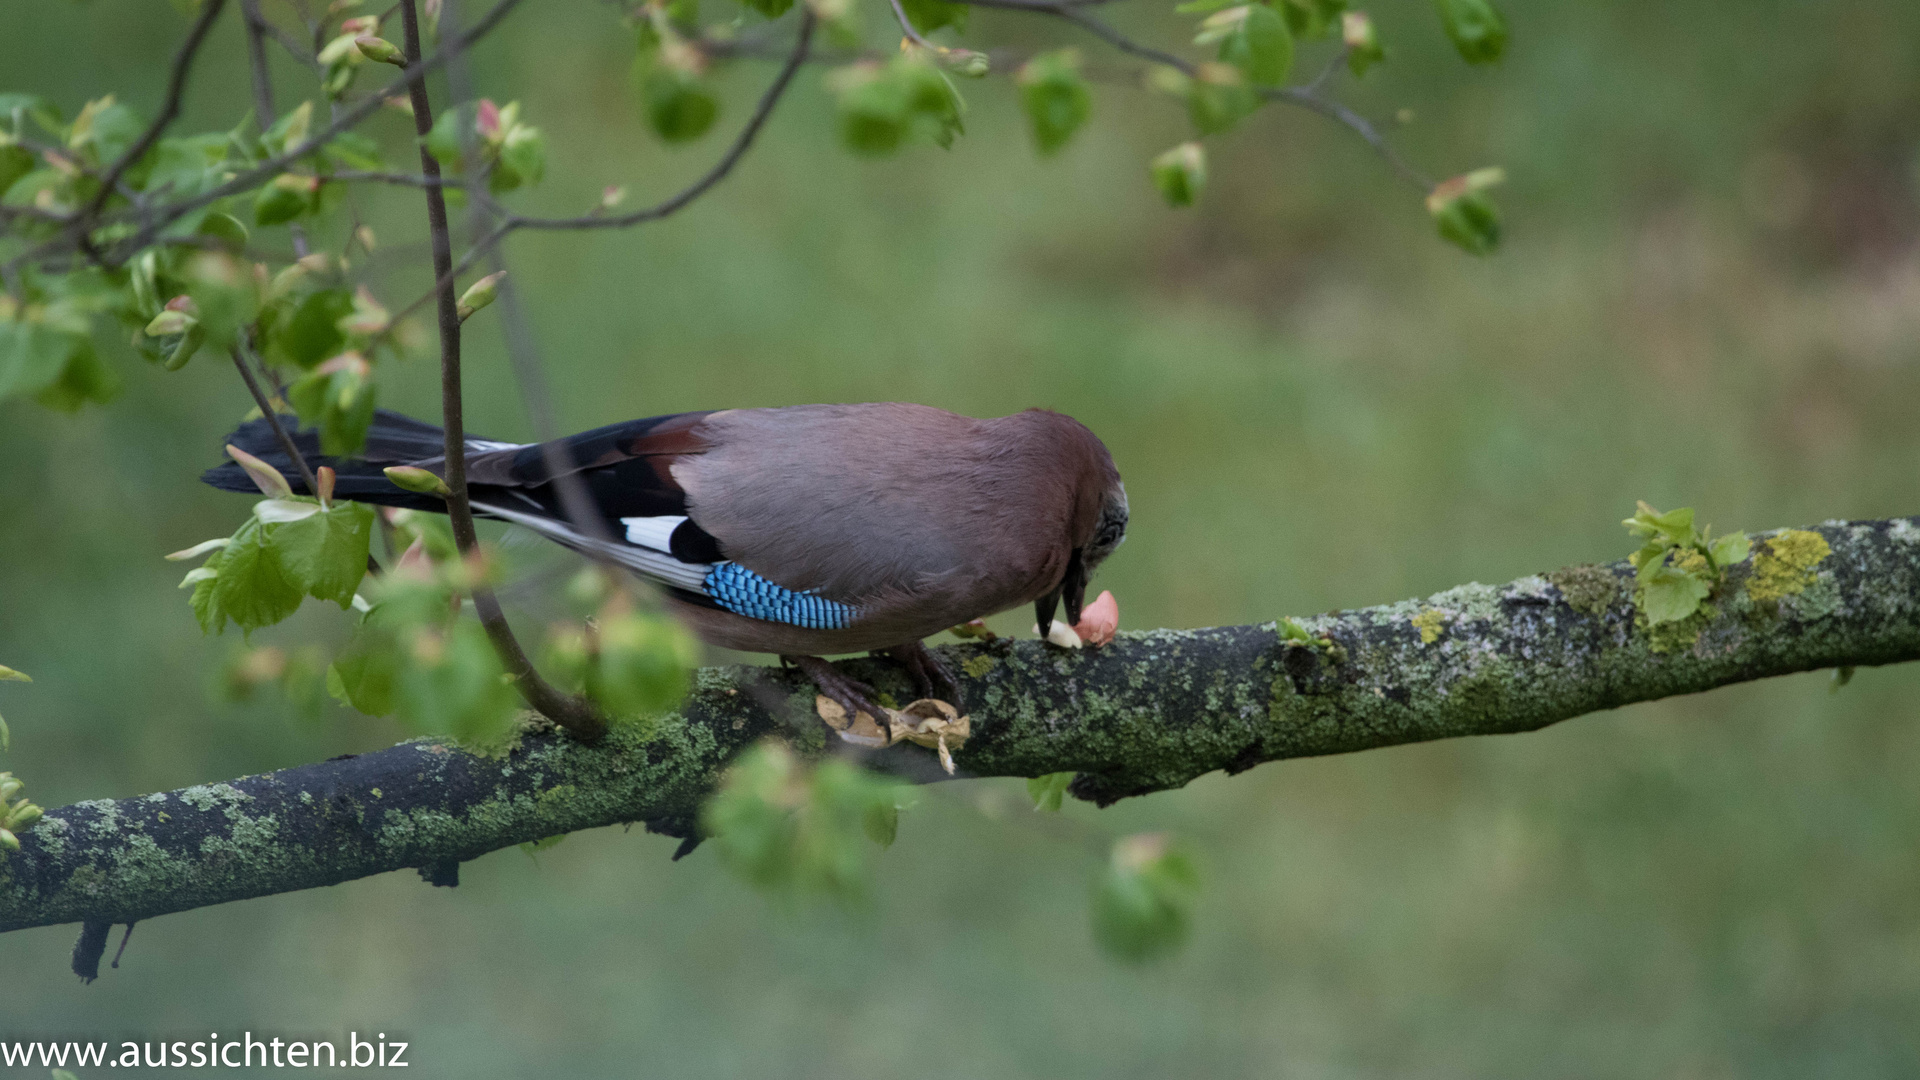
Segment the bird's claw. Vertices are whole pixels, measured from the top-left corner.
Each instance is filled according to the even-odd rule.
[[[887,650],[888,655],[905,666],[915,685],[918,696],[922,698],[939,698],[948,702],[961,712],[965,711],[960,684],[950,665],[919,641],[897,647]]]

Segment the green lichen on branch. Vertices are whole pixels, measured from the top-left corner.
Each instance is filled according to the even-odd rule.
[[[1803,592],[1816,581],[1814,569],[1831,554],[1832,548],[1824,537],[1814,531],[1790,529],[1784,530],[1761,542],[1753,560],[1753,574],[1747,586],[1747,593],[1756,601],[1773,602]]]
[[[1266,761],[1461,736],[1531,730],[1592,711],[1791,672],[1882,664],[1920,658],[1920,520],[1823,523],[1819,528],[1761,535],[1752,564],[1734,565],[1683,641],[1657,642],[1624,596],[1635,571],[1625,562],[1452,589],[1426,599],[1252,626],[1126,632],[1102,649],[1062,650],[1038,641],[998,639],[942,648],[963,679],[974,734],[955,756],[964,776],[1041,776],[1072,772],[1071,794],[1100,803],[1180,786],[1212,770],[1241,771]],[[594,747],[553,732],[529,732],[508,755],[489,759],[434,741],[415,741],[375,753],[180,791],[52,809],[0,867],[0,931],[69,921],[124,922],[210,904],[330,884],[406,867],[447,867],[497,849],[608,824],[640,821],[676,837],[696,834],[701,807],[731,760],[769,734],[809,757],[828,749],[824,729],[811,715],[812,689],[793,671],[734,667],[698,671],[688,700],[646,732],[619,728]],[[869,756],[869,763],[919,781],[943,779],[932,752],[905,744]],[[866,658],[843,667],[901,701],[914,693],[898,665]],[[1424,612],[1444,613],[1444,632],[1429,641],[1414,620]]]

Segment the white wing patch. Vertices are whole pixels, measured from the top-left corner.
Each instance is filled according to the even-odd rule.
[[[661,552],[671,553],[671,536],[675,529],[689,518],[682,516],[627,517],[619,519],[626,528],[626,538],[629,543],[646,547]]]

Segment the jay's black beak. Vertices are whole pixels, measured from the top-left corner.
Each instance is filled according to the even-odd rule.
[[[1061,594],[1061,590],[1057,588],[1038,598],[1035,604],[1036,625],[1039,633],[1043,638],[1049,633]]]
[[[1077,626],[1082,616],[1088,579],[1088,574],[1083,556],[1084,548],[1074,548],[1071,553],[1060,590],[1066,609],[1066,620],[1070,626]]]

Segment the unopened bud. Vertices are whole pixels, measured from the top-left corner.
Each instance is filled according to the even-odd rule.
[[[148,337],[159,337],[185,333],[189,329],[197,324],[197,319],[183,311],[170,309],[163,311],[152,319],[143,330]]]
[[[441,478],[428,470],[411,466],[394,466],[382,470],[390,482],[407,491],[446,498],[450,496],[450,490]]]
[[[497,296],[497,290],[500,280],[506,276],[505,271],[499,271],[482,278],[475,282],[463,293],[458,302],[457,311],[459,319],[463,322],[474,313],[493,303]]]
[[[322,507],[327,508],[331,502],[337,479],[336,471],[328,466],[321,466],[316,471],[316,480],[318,487],[317,496]]]
[[[370,60],[402,67],[407,66],[407,60],[403,52],[394,44],[380,37],[369,35],[355,37],[354,43],[361,54]]]
[[[42,807],[28,803],[17,807],[8,818],[7,825],[9,830],[16,833],[23,832],[31,828],[43,815]]]
[[[1342,14],[1342,37],[1347,50],[1347,64],[1356,77],[1363,75],[1369,67],[1384,60],[1385,54],[1379,42],[1376,29],[1369,15],[1359,11],[1349,11]]]
[[[25,674],[0,664],[0,681],[13,681],[32,682],[31,678]]]
[[[1202,147],[1197,142],[1185,142],[1156,157],[1151,164],[1151,173],[1155,184],[1169,204],[1175,206],[1189,206],[1205,186],[1207,175],[1205,155]]]
[[[200,557],[225,547],[229,544],[231,538],[215,538],[182,550],[167,554],[163,557],[169,561],[185,561]]]
[[[292,495],[289,483],[279,470],[251,454],[229,444],[225,448],[228,455],[243,468],[263,494],[276,498],[286,498]]]
[[[604,187],[599,205],[601,209],[612,209],[621,203],[627,197],[627,190],[625,186],[611,185]]]
[[[950,49],[942,58],[949,70],[958,75],[977,78],[986,76],[991,71],[991,62],[987,54],[967,49]]]

